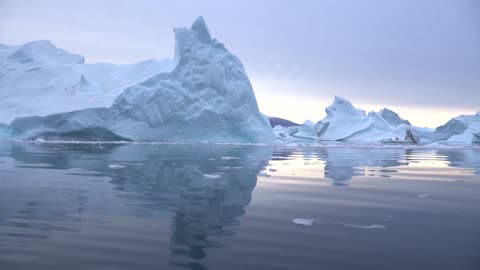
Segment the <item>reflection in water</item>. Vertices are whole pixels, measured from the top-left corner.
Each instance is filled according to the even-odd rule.
[[[88,176],[107,177],[120,197],[141,202],[141,210],[134,214],[149,217],[161,211],[168,211],[173,213],[171,229],[171,265],[197,269],[204,269],[200,262],[206,255],[205,248],[222,246],[207,239],[211,236],[223,236],[233,234],[226,228],[239,224],[238,218],[245,213],[245,208],[251,201],[252,192],[256,185],[257,174],[267,163],[271,156],[272,150],[268,147],[255,147],[171,145],[76,145],[72,144],[62,145],[48,145],[18,144],[16,145],[1,145],[0,156],[7,156],[16,160],[15,168],[36,168],[69,170],[69,175]],[[47,220],[51,219],[62,220],[73,219],[71,210],[76,208],[80,213],[85,206],[87,197],[77,190],[73,202],[71,196],[62,196],[54,201],[62,201],[63,206],[53,206],[54,202],[43,199],[41,209],[34,200],[23,205],[2,210],[0,225],[11,227],[24,226],[18,222],[13,223],[11,219],[34,220]],[[113,170],[109,168],[109,164],[123,164],[125,169]],[[220,179],[207,179],[203,174],[220,174]],[[101,209],[103,203],[98,201],[92,203]],[[14,197],[3,205],[16,203]],[[40,228],[46,230],[65,229],[50,227]],[[0,190],[0,198],[9,197]],[[38,229],[25,224],[33,230]],[[30,234],[25,237],[35,237]]]
[[[342,148],[299,148],[279,147],[274,150],[271,166],[281,166],[287,164],[292,164],[296,160],[301,160],[301,164],[294,169],[290,169],[296,173],[286,175],[301,176],[305,176],[315,178],[324,178],[330,180],[332,185],[337,186],[342,186],[347,185],[349,180],[357,176],[378,177],[391,177],[397,174],[406,174],[410,173],[410,167],[434,167],[439,169],[447,167],[458,168],[470,168],[474,169],[476,175],[480,175],[480,151],[471,149],[469,150],[430,150],[395,148],[380,149]],[[463,169],[460,173],[467,173]],[[308,173],[313,170],[316,173]]]
[[[366,195],[348,187],[359,183],[350,179],[430,179],[450,179],[480,174],[480,150],[439,150],[315,148],[248,146],[157,144],[0,144],[0,270],[21,268],[52,269],[52,262],[59,268],[86,269],[93,265],[100,267],[120,269],[214,269],[210,264],[215,250],[227,251],[236,247],[227,239],[247,237],[238,244],[241,251],[253,249],[264,242],[252,239],[253,235],[282,232],[286,224],[277,225],[267,219],[320,218],[318,212],[325,210],[323,223],[337,211],[331,211],[332,201],[325,207],[315,207],[310,204],[329,199],[335,201],[342,198],[338,211],[341,219],[330,224],[359,224],[364,227],[373,224],[384,224],[385,220],[376,221],[364,220],[375,211],[385,211],[377,204],[363,215],[357,209],[349,210],[350,217],[357,217],[359,221],[346,218],[345,204],[361,205],[371,198],[387,198],[383,205],[398,205],[406,191],[389,191],[393,198],[379,196],[375,193]],[[270,185],[287,178],[292,183],[301,178],[309,185],[300,190],[274,187],[269,196],[258,196],[261,206],[255,209],[253,228],[242,236],[240,217],[246,218],[246,207],[252,204],[252,195],[257,185],[257,175],[269,175]],[[301,257],[310,250],[315,250],[310,242],[303,251],[303,242],[293,241],[307,236],[298,235],[283,241],[291,241],[296,248],[284,247],[286,242],[274,242],[267,253],[266,259],[276,252],[284,254],[286,250]],[[343,235],[346,226],[320,231],[326,233],[315,243],[334,243],[331,237],[339,237],[337,245],[350,238]],[[475,189],[466,189],[465,194],[447,202],[458,203],[465,210],[462,200],[476,201]],[[439,196],[418,197],[418,194],[429,194],[432,190],[418,190],[406,200],[425,201],[433,200]],[[312,190],[311,183],[326,182],[328,190]],[[215,269],[246,269],[239,263],[237,268],[229,264]],[[284,269],[301,269],[298,263],[293,268],[286,263]],[[265,264],[259,263],[254,269],[264,269]],[[64,254],[70,250],[78,250],[78,254]],[[359,264],[343,258],[342,263]],[[303,213],[303,216],[292,215],[289,211]],[[473,217],[468,224],[475,224],[477,217]],[[350,242],[344,248],[351,253]],[[122,165],[115,170],[109,165]],[[454,209],[450,204],[441,209]],[[213,179],[204,175],[220,175]],[[318,264],[306,264],[306,269]],[[270,269],[283,268],[277,264]],[[392,215],[381,212],[381,217]],[[77,255],[80,259],[72,264]]]

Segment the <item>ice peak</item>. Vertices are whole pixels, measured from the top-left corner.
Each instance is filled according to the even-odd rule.
[[[334,98],[334,102],[332,103],[347,103],[351,105],[351,102],[344,98],[339,96],[335,96]]]
[[[192,31],[199,41],[203,43],[207,43],[211,41],[211,36],[207,25],[203,17],[199,16],[193,23],[191,27]]]
[[[335,96],[333,103],[325,109],[327,115],[336,115],[340,113],[343,114],[343,113],[356,115],[359,114],[365,116],[365,111],[357,109],[353,106],[351,102],[346,99],[339,96]]]
[[[204,19],[203,19],[202,15],[195,20],[190,28],[174,28],[175,40],[175,58],[179,58],[186,49],[192,48],[198,45],[208,44],[212,43],[212,39],[209,31]]]

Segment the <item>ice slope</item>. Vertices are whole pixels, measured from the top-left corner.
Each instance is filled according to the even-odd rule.
[[[190,29],[180,28],[175,29],[176,46],[175,57],[178,63],[174,70],[170,72],[157,74],[143,82],[127,88],[118,96],[110,108],[95,108],[41,117],[28,117],[14,120],[9,128],[17,133],[17,138],[28,139],[57,136],[74,133],[80,131],[84,134],[95,128],[125,139],[140,141],[198,141],[221,142],[273,142],[274,136],[268,120],[259,110],[251,84],[240,60],[226,49],[223,44],[212,38],[203,18],[199,16]]]
[[[115,98],[124,88],[142,81],[159,72],[173,70],[175,63],[174,59],[168,59],[155,61],[151,60],[129,65],[115,65],[106,63],[86,64],[83,56],[70,53],[54,46],[51,42],[44,40],[30,42],[21,46],[0,46],[0,122],[9,122],[17,117],[37,115],[44,115],[100,106],[110,106]]]
[[[398,114],[391,110],[386,108],[384,108],[378,113],[381,118],[382,118],[389,124],[396,127],[403,124],[407,125],[411,125],[411,123],[407,120],[401,118]]]
[[[480,133],[480,112],[478,112],[474,115],[461,115],[449,120],[446,124],[436,128],[434,135],[435,140],[446,140],[453,143],[476,143],[478,139],[478,135],[474,135]]]

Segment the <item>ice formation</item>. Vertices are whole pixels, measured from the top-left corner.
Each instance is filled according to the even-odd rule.
[[[278,141],[289,142],[305,142],[330,141],[374,142],[385,141],[399,143],[410,143],[423,139],[427,139],[432,132],[427,129],[423,129],[411,126],[410,122],[401,118],[397,113],[385,108],[378,112],[369,112],[368,114],[363,110],[354,107],[351,102],[341,97],[336,96],[331,105],[326,108],[327,117],[315,124],[309,121],[300,126],[283,127],[278,125],[273,128]],[[409,131],[417,140],[405,140],[405,136]]]
[[[317,123],[316,128],[319,140],[351,141],[360,142],[390,141],[395,142],[402,142],[408,130],[411,130],[414,135],[418,136],[421,130],[410,125],[410,122],[401,118],[394,112],[385,108],[378,112],[369,112],[368,114],[363,110],[355,108],[348,100],[336,96],[333,102],[326,110],[327,116],[322,120]]]
[[[174,59],[152,60],[129,65],[116,65],[105,63],[86,64],[83,56],[70,53],[54,46],[51,42],[44,40],[30,42],[21,46],[0,46],[0,122],[11,122],[14,118],[34,115],[41,116],[86,108],[110,106],[115,98],[124,88],[142,81],[160,72],[172,70],[175,64]]]
[[[411,123],[407,120],[401,118],[398,114],[391,110],[386,108],[384,108],[378,113],[381,118],[382,118],[389,124],[395,127],[396,127],[403,124],[407,125],[411,125]]]
[[[480,133],[480,114],[478,113],[474,115],[461,115],[454,118],[447,122],[446,124],[439,127],[435,129],[434,136],[435,140],[445,140],[452,143],[476,143],[478,140],[478,133]]]
[[[28,117],[15,119],[9,127],[19,139],[50,138],[88,134],[94,129],[97,135],[93,139],[105,139],[112,138],[141,141],[244,142],[270,142],[275,139],[268,120],[259,110],[251,84],[240,60],[226,49],[223,44],[212,38],[203,18],[199,16],[190,29],[184,28],[174,29],[176,42],[175,47],[175,58],[178,63],[172,72],[161,72],[142,82],[126,88],[108,108],[95,108],[51,115],[44,117]]]

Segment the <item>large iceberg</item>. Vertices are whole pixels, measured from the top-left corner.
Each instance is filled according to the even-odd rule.
[[[197,141],[220,142],[273,142],[274,136],[268,120],[259,110],[251,84],[240,60],[226,49],[223,44],[212,38],[203,17],[199,17],[190,28],[178,28],[174,30],[176,40],[175,49],[175,60],[179,64],[170,72],[161,72],[142,82],[124,89],[109,108],[95,108],[51,115],[44,117],[28,117],[15,119],[9,126],[10,131],[19,139],[81,137],[95,131],[94,139],[119,138],[138,141],[182,141],[193,142]]]
[[[27,43],[21,46],[0,45],[0,122],[9,122],[18,117],[37,115],[41,116],[86,108],[110,106],[117,95],[125,88],[131,85],[136,84],[162,71],[171,71],[174,67],[175,61],[171,59],[145,61],[129,65],[117,65],[105,63],[86,64],[83,56],[70,53],[57,47],[47,40],[40,40]]]

